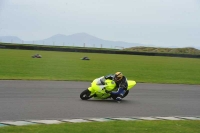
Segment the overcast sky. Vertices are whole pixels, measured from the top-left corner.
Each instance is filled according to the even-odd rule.
[[[164,47],[173,46],[183,47],[192,46],[200,47],[200,0],[0,0],[0,36],[17,36],[21,39],[27,41],[45,39],[56,34],[60,34],[69,35],[77,33],[84,32],[105,40],[118,41],[122,41],[136,43],[151,44]]]

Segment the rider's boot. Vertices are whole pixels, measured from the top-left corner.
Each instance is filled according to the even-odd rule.
[[[119,95],[116,99],[119,103],[121,101],[123,96],[121,95]]]
[[[121,97],[117,97],[116,99],[117,101],[121,101],[123,99]]]

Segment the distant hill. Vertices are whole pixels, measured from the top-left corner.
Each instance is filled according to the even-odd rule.
[[[138,46],[142,46],[143,44],[134,43],[130,43],[118,41],[114,41],[104,40],[88,34],[86,33],[76,33],[78,34],[68,35],[68,36],[60,34],[55,35],[46,39],[35,41],[34,42],[35,44],[39,44],[58,45],[63,46],[61,45],[70,46],[79,46],[84,47],[82,46],[89,47],[101,47],[101,46],[105,48],[124,48],[125,46],[128,47]],[[25,41],[25,43],[32,43],[29,41]]]
[[[137,43],[131,43],[120,41],[114,41],[104,40],[88,34],[86,33],[78,33],[76,34],[69,35],[67,36],[62,34],[58,34],[45,39],[40,40],[26,41],[19,38],[15,36],[0,36],[0,42],[13,43],[36,44],[45,45],[64,46],[73,46],[84,47],[82,46],[89,47],[94,47],[101,48],[99,47],[106,48],[114,48],[121,49],[134,47],[141,46],[146,46],[148,45]],[[198,49],[200,49],[199,47]]]
[[[14,43],[21,43],[24,41],[19,38],[15,36],[0,36],[0,42]]]
[[[82,46],[89,47],[95,47],[112,48],[117,48],[122,49],[126,47],[140,46],[144,46],[144,44],[134,43],[130,43],[119,41],[114,41],[104,40],[88,34],[86,33],[78,33],[76,34],[69,35],[67,36],[62,34],[58,34],[45,39],[39,40],[30,41],[26,41],[22,40],[17,37],[13,36],[10,36],[0,37],[0,42],[14,43],[18,43],[35,44],[45,45],[66,46],[77,46],[84,47]]]
[[[167,53],[182,54],[196,54],[200,55],[200,50],[190,47],[182,48],[166,48],[150,47],[130,47],[132,48],[127,48],[123,50],[130,51],[145,52],[151,52],[156,53],[154,52],[161,53]]]

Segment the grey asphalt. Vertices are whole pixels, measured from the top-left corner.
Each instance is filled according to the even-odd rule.
[[[171,84],[159,84],[137,83],[135,87],[132,89],[127,97],[125,97],[121,103],[111,100],[81,100],[79,96],[81,92],[87,88],[90,84],[90,82],[57,81],[36,81],[10,80],[0,80],[0,121],[5,120],[33,120],[56,119],[86,118],[117,117],[132,117],[163,116],[200,116],[200,85],[193,85]]]

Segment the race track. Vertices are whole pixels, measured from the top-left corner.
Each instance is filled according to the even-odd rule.
[[[85,101],[81,100],[79,96],[81,92],[87,88],[91,84],[88,82],[82,82],[60,81],[30,81],[10,80],[12,81],[4,80],[0,80],[0,121],[7,120],[24,120],[31,119],[35,120],[46,119],[63,119],[97,117],[138,117],[161,116],[200,116],[200,85],[189,85],[167,84],[154,84],[140,83],[136,84],[135,88],[131,90],[129,94],[121,103],[111,100],[87,100]]]

